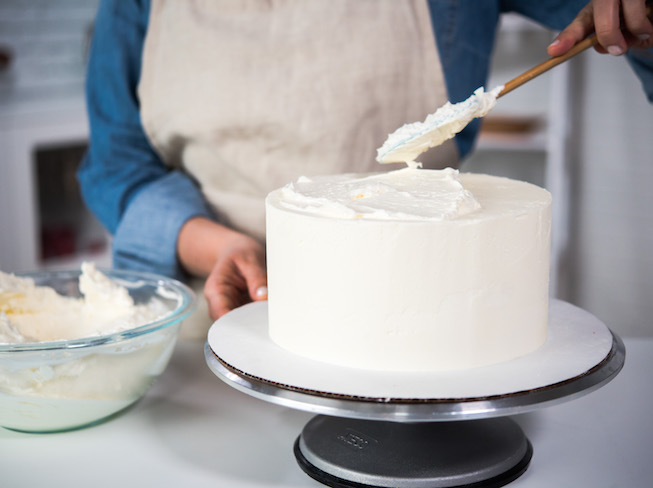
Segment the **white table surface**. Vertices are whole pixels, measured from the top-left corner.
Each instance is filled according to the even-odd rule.
[[[216,488],[324,487],[303,473],[296,463],[292,450],[293,442],[312,414],[275,405],[234,390],[213,375],[205,364],[202,342],[179,342],[167,370],[143,399],[132,408],[108,422],[83,430],[57,434],[24,434],[0,429],[0,485],[4,488],[27,487],[127,487],[136,486]],[[603,388],[575,400],[513,417],[521,425],[534,447],[533,459],[526,473],[508,486],[515,488],[613,487],[648,488],[653,484],[653,419],[650,412],[653,405],[653,339],[626,339],[626,363],[621,373]]]

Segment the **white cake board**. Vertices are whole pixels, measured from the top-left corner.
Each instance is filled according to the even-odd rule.
[[[301,357],[279,347],[269,339],[266,302],[252,303],[228,314],[212,325],[205,348],[207,365],[219,378],[240,391],[270,402],[319,414],[306,425],[295,442],[294,453],[300,467],[315,480],[332,487],[385,487],[420,488],[474,486],[495,488],[509,483],[525,472],[531,460],[532,447],[520,427],[506,416],[531,410],[589,393],[613,379],[623,367],[626,353],[622,341],[594,316],[565,302],[551,301],[549,331],[546,343],[534,353],[505,363],[462,371],[433,373],[381,372],[335,366]],[[352,457],[351,442],[364,449]],[[440,422],[455,419],[462,422]]]
[[[516,396],[536,396],[535,400],[511,402],[513,408],[496,414],[511,414],[531,409],[530,404],[588,392],[615,376],[623,364],[623,355],[605,376],[581,386],[565,387],[596,369],[614,352],[616,338],[604,324],[590,313],[563,301],[552,300],[550,305],[548,337],[544,345],[531,354],[504,363],[460,371],[436,372],[381,372],[337,366],[301,357],[278,346],[268,337],[267,302],[255,302],[235,310],[219,319],[209,330],[206,352],[209,365],[218,376],[249,394],[298,408],[291,394],[289,401],[273,397],[288,397],[284,390],[312,397],[320,404],[320,397],[360,402],[431,404],[443,403],[464,405],[452,412],[450,408],[427,413],[424,406],[417,416],[409,412],[404,418],[410,420],[473,418],[477,408],[479,418],[488,416],[488,409],[481,405],[486,400],[501,404],[504,411],[506,400]],[[303,408],[320,413],[330,413],[328,404],[321,404],[315,408]],[[382,414],[381,418],[402,418],[394,409],[391,417]],[[363,418],[375,418],[375,414],[354,415]],[[547,397],[548,390],[559,391]],[[339,410],[342,405],[333,405]]]

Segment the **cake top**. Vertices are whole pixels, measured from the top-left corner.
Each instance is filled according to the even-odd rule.
[[[446,220],[475,211],[481,207],[472,194],[464,188],[460,180],[458,171],[451,168],[440,170],[425,170],[413,168],[405,168],[396,171],[358,175],[346,174],[310,178],[302,177],[280,189],[280,200],[283,207],[301,210],[313,214],[346,219],[363,218],[377,220]]]
[[[359,174],[342,174],[312,177],[303,177],[271,193],[268,197],[269,204],[285,209],[322,217],[354,220],[443,221],[464,218],[490,218],[494,215],[519,214],[534,206],[550,204],[550,196],[547,191],[529,183],[486,175],[460,173],[454,169],[432,170],[407,167],[399,170],[381,173]]]

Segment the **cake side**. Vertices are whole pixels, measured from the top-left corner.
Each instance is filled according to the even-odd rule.
[[[546,191],[526,183],[489,176],[461,174],[458,179],[479,205],[470,210],[466,203],[459,214],[433,217],[420,214],[432,195],[420,191],[411,205],[417,210],[418,218],[398,214],[382,216],[334,216],[332,206],[327,213],[314,206],[293,205],[281,189],[271,193],[266,200],[270,338],[282,347],[299,355],[343,366],[382,370],[445,370],[469,368],[509,360],[537,349],[546,339],[548,299],[550,196]],[[442,176],[433,170],[413,170],[422,179]],[[324,186],[330,176],[308,181],[308,186]],[[360,176],[346,176],[352,181]]]

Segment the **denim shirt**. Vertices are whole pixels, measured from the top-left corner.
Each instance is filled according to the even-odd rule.
[[[87,205],[113,236],[113,267],[148,271],[183,279],[185,275],[176,255],[177,237],[182,226],[190,217],[201,216],[215,220],[194,181],[183,172],[166,168],[152,147],[141,125],[137,89],[140,73],[143,47],[149,15],[150,0],[101,0],[97,13],[86,82],[87,105],[90,127],[90,142],[88,151],[78,173],[82,194]],[[434,32],[450,100],[454,103],[464,100],[477,88],[485,85],[500,13],[514,11],[557,31],[564,28],[585,4],[587,0],[542,0],[537,2],[522,0],[428,0]],[[628,59],[642,81],[649,100],[653,103],[653,50],[627,53]],[[473,147],[481,121],[475,120],[456,136],[456,142],[462,159]]]

